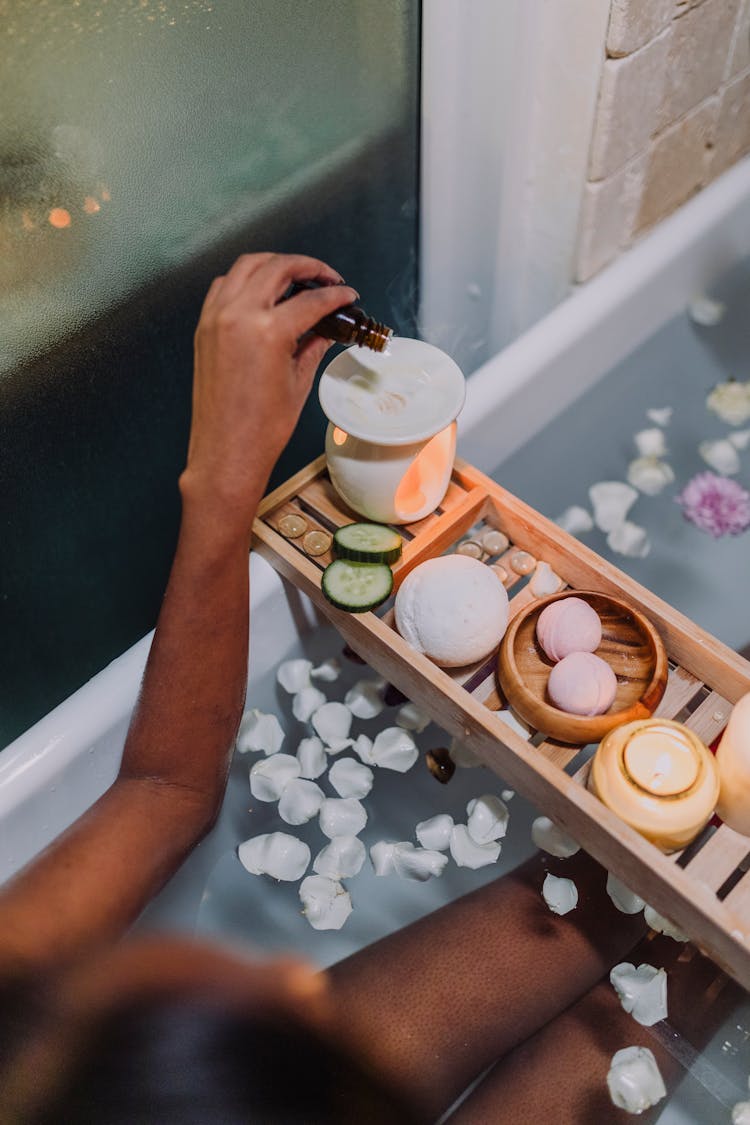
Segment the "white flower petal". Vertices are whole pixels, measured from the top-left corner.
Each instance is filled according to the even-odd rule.
[[[663,429],[656,427],[642,430],[634,435],[634,441],[639,454],[642,457],[660,458],[666,455],[667,449]]]
[[[361,679],[346,693],[344,702],[353,715],[361,719],[370,719],[376,717],[384,709],[383,694],[385,683],[382,679],[367,680]]]
[[[531,837],[536,847],[550,854],[560,858],[568,858],[580,851],[580,845],[570,836],[560,828],[549,818],[541,816],[533,821],[531,828]]]
[[[326,702],[326,698],[322,691],[312,685],[308,685],[300,690],[293,698],[292,711],[295,718],[301,722],[307,722],[316,711]]]
[[[323,802],[320,809],[319,820],[320,827],[323,834],[332,839],[338,836],[357,836],[365,826],[367,819],[367,814],[360,801],[354,798],[326,798]]]
[[[402,773],[406,772],[416,763],[418,756],[418,749],[411,735],[400,727],[391,727],[382,731],[377,735],[372,748],[372,753],[374,764],[379,767],[393,770]]]
[[[473,750],[464,743],[454,737],[451,741],[449,749],[450,756],[456,766],[460,768],[475,768],[481,766],[482,762],[476,755]]]
[[[727,476],[735,475],[740,470],[740,460],[734,444],[729,439],[720,439],[715,441],[704,441],[699,444],[698,449],[700,455],[705,462],[719,474]]]
[[[750,429],[740,431],[736,431],[728,435],[728,439],[735,449],[742,451],[746,449],[750,444]]]
[[[673,414],[673,407],[667,407],[663,408],[650,408],[645,412],[649,420],[662,427],[669,425]]]
[[[750,1125],[750,1101],[744,1101],[735,1104],[732,1110],[731,1119],[732,1125]]]
[[[481,844],[486,844],[506,836],[509,820],[509,810],[500,797],[492,794],[486,794],[469,802],[467,806],[467,828],[470,835],[475,842]]]
[[[312,667],[312,662],[304,659],[291,659],[280,664],[277,670],[277,680],[283,689],[290,694],[295,694],[299,692],[310,684],[310,675]]]
[[[448,849],[450,842],[450,838],[454,823],[452,816],[444,813],[436,815],[416,825],[416,836],[419,843],[425,849],[442,852]]]
[[[336,746],[338,742],[348,739],[352,721],[352,713],[347,706],[339,702],[327,702],[318,708],[312,716],[312,725],[316,732],[327,746],[332,747]]]
[[[695,295],[689,302],[687,308],[688,314],[691,320],[703,327],[713,327],[721,321],[726,311],[725,305],[704,295]]]
[[[591,530],[594,525],[592,518],[588,511],[584,508],[578,505],[571,505],[553,521],[562,529],[572,535],[577,535]]]
[[[373,756],[373,742],[366,734],[361,734],[353,741],[352,746],[356,754],[365,765],[371,765],[375,764]]]
[[[501,850],[501,845],[495,841],[484,844],[477,843],[470,834],[466,825],[455,825],[451,833],[450,846],[451,855],[458,866],[467,867],[471,869],[477,869],[495,862],[498,858]]]
[[[540,598],[550,595],[559,591],[563,585],[563,579],[545,562],[540,560],[529,582],[529,589],[533,596]]]
[[[407,702],[400,707],[396,714],[395,719],[396,724],[406,730],[412,731],[416,733],[420,733],[428,726],[431,721],[431,717],[419,709],[416,705],[411,702]]]
[[[610,971],[610,981],[618,996],[624,1010],[632,1015],[637,1022],[644,1026],[651,1026],[668,1016],[667,995],[667,974],[663,968],[658,969],[646,963],[640,965],[636,968],[632,963],[625,962],[617,965]]]
[[[543,897],[551,912],[560,915],[565,915],[576,907],[578,902],[578,894],[576,885],[572,880],[565,878],[560,878],[548,873],[545,878],[542,890]]]
[[[300,775],[300,765],[296,757],[286,754],[277,753],[271,757],[256,762],[250,770],[250,787],[253,797],[262,802],[278,801],[288,783]]]
[[[257,875],[266,874],[278,880],[295,881],[302,877],[310,862],[310,850],[307,844],[282,831],[257,836],[240,844],[238,848],[238,856],[244,868],[251,873]]]
[[[354,745],[354,741],[350,738],[344,739],[339,739],[331,738],[329,744],[325,747],[327,754],[333,756]]]
[[[297,759],[300,764],[300,776],[305,779],[315,779],[324,773],[328,765],[328,759],[322,742],[316,735],[300,740],[297,752]]]
[[[352,911],[351,899],[349,894],[339,882],[320,875],[312,875],[304,879],[300,886],[299,893],[303,908],[303,912],[311,926],[317,930],[327,930],[340,929]]]
[[[626,520],[607,535],[607,543],[611,550],[624,556],[642,558],[649,554],[651,546],[647,533],[644,528],[630,521]]]
[[[335,682],[339,677],[341,673],[341,666],[339,661],[335,658],[329,658],[321,664],[312,668],[310,674],[312,678],[320,680],[324,682]]]
[[[589,489],[589,496],[592,504],[594,515],[594,522],[599,529],[605,532],[611,532],[623,522],[628,512],[638,496],[638,492],[627,483],[616,481],[603,481],[592,485]]]
[[[630,484],[646,495],[658,495],[666,486],[674,481],[674,472],[669,464],[651,457],[640,457],[630,462],[627,472],[627,479]]]
[[[395,842],[385,841],[379,841],[370,848],[370,856],[373,867],[376,876],[386,876],[395,872],[394,859]]]
[[[439,877],[448,862],[448,857],[438,851],[415,847],[410,841],[395,843],[393,850],[393,866],[395,871],[400,877],[423,882],[432,877]]]
[[[712,411],[722,420],[737,427],[750,419],[750,382],[740,382],[733,379],[717,385],[709,394],[706,399],[706,407]]]
[[[607,1077],[607,1083],[611,1099],[614,1105],[633,1114],[640,1114],[666,1096],[666,1089],[653,1054],[647,1047],[632,1046],[616,1052],[612,1059]]]
[[[617,909],[626,914],[631,915],[636,914],[644,909],[645,901],[631,891],[628,887],[610,872],[607,878],[606,887],[607,893]]]
[[[515,791],[510,789],[504,789],[501,793],[502,799],[506,802],[510,801],[515,795]]]
[[[300,825],[306,823],[318,814],[325,796],[322,789],[312,781],[294,777],[285,787],[279,800],[278,811],[280,818],[290,825]]]
[[[364,844],[355,836],[340,836],[332,839],[318,854],[313,862],[313,869],[316,873],[334,880],[353,877],[359,872],[365,860],[366,852]]]
[[[237,750],[242,753],[261,751],[268,756],[277,753],[283,743],[284,733],[276,714],[264,713],[257,709],[251,709],[243,715],[237,738]]]
[[[352,758],[347,757],[337,760],[332,766],[329,773],[329,781],[340,797],[347,797],[362,798],[368,795],[372,789],[374,777],[373,772],[370,768]]]
[[[684,943],[689,941],[689,937],[673,923],[647,904],[644,909],[644,918],[647,924],[650,928],[667,936],[678,942]]]

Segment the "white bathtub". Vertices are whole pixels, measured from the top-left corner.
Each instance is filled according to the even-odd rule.
[[[750,164],[746,161],[709,188],[593,282],[583,287],[535,327],[472,375],[458,439],[462,455],[486,471],[493,469],[684,305],[690,296],[709,287],[713,278],[750,252]],[[370,877],[363,904],[340,934],[315,934],[301,917],[295,897],[243,874],[233,853],[240,838],[265,830],[261,821],[247,822],[246,762],[236,764],[220,822],[145,915],[142,925],[164,925],[247,938],[257,945],[297,947],[324,965],[478,883],[490,875],[461,871],[431,884],[399,884]],[[0,754],[0,878],[7,878],[60,832],[107,787],[114,777],[150,642],[147,636]],[[285,657],[300,650],[321,658],[333,640],[321,633],[311,606],[284,585],[259,557],[251,557],[252,622],[251,702],[268,708],[276,703],[273,669]],[[444,791],[422,770],[387,784],[370,827],[382,836],[408,838],[415,822],[451,802],[457,811],[467,797],[497,786],[496,780],[462,770]],[[528,826],[534,811],[516,796],[503,865],[509,867],[529,852]],[[695,1083],[686,1082],[659,1119],[671,1125],[700,1121]],[[700,1081],[728,1101],[730,1089],[706,1060]]]

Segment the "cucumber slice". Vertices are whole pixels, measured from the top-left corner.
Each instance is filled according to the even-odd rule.
[[[380,524],[359,522],[343,526],[336,531],[333,543],[334,553],[340,558],[358,562],[379,563],[390,564],[398,560],[402,551],[402,537],[389,527]]]
[[[364,612],[374,608],[387,599],[393,588],[393,575],[387,564],[354,562],[342,559],[337,559],[330,563],[323,572],[321,584],[324,595],[335,607],[354,613]]]

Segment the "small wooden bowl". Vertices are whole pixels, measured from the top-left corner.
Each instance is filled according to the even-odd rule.
[[[499,653],[498,672],[501,687],[510,705],[527,723],[562,742],[584,744],[600,741],[609,730],[623,723],[650,717],[660,702],[667,684],[668,662],[665,648],[654,626],[638,611],[623,600],[603,593],[568,590],[532,603],[513,618],[504,636]],[[554,663],[546,655],[536,639],[536,624],[541,611],[550,603],[572,596],[586,600],[598,614],[602,622],[602,641],[595,653],[610,665],[617,678],[617,693],[611,708],[604,714],[590,717],[578,716],[563,711],[548,702],[547,682]]]

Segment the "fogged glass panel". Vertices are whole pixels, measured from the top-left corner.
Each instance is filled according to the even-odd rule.
[[[0,463],[2,622],[0,746],[154,625],[179,515],[176,479],[184,459],[189,415],[191,336],[206,287],[242,250],[297,250],[326,258],[358,289],[369,313],[409,334],[415,318],[419,5],[413,0],[319,0],[305,4],[274,0],[1,0],[0,97]],[[323,420],[312,400],[276,474],[284,476],[321,451]]]

